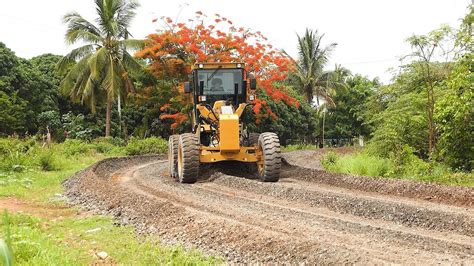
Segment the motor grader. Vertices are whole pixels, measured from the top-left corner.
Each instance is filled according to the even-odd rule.
[[[259,134],[248,132],[247,128],[242,121],[241,117],[246,107],[252,106],[255,100],[256,80],[244,70],[244,63],[198,63],[193,66],[189,81],[184,83],[184,93],[190,94],[193,103],[192,114],[192,133],[186,133],[179,135],[172,135],[169,139],[169,174],[182,183],[194,183],[198,180],[200,165],[225,161],[238,161],[248,163],[249,168],[258,173],[260,180],[267,182],[277,182],[280,176],[281,160],[279,138],[275,133],[267,132]]]

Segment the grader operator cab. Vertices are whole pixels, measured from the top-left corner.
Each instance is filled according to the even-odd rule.
[[[184,83],[184,92],[192,94],[193,103],[192,118],[192,133],[169,136],[169,171],[171,176],[182,183],[194,183],[198,179],[200,165],[224,161],[238,161],[252,164],[250,168],[257,169],[260,179],[265,182],[275,182],[279,180],[281,164],[280,146],[278,137],[275,133],[267,132],[259,134],[248,132],[241,119],[241,115],[246,107],[252,104],[255,99],[256,80],[247,76],[243,63],[199,63],[193,66],[189,82]]]

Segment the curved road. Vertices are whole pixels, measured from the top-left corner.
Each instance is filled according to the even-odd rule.
[[[226,163],[201,170],[202,179],[198,183],[190,185],[180,184],[171,179],[167,173],[167,160],[153,160],[123,168],[112,174],[113,188],[90,194],[98,200],[107,201],[107,209],[123,220],[138,222],[165,241],[174,243],[178,242],[204,250],[208,253],[223,256],[228,262],[323,263],[395,263],[412,264],[455,263],[474,264],[474,212],[470,202],[465,206],[457,206],[410,198],[334,186],[299,178],[307,170],[291,166],[284,166],[282,176],[278,183],[263,183],[253,179],[251,174],[246,172],[243,166],[235,163]],[[86,184],[82,186],[92,190],[96,189]],[[104,186],[110,186],[110,182],[104,180]]]

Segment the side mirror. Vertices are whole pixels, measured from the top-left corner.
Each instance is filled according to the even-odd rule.
[[[190,83],[188,82],[184,82],[184,93],[190,93],[191,91],[190,87]]]
[[[257,86],[257,82],[255,78],[251,78],[250,81],[250,89],[252,90],[256,90]]]

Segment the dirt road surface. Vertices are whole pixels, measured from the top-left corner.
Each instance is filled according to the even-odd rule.
[[[198,248],[207,254],[221,256],[229,263],[285,263],[330,264],[339,263],[374,264],[400,263],[405,264],[474,264],[474,189],[470,188],[443,186],[406,181],[378,179],[328,173],[319,169],[304,168],[296,165],[310,165],[314,157],[292,153],[283,155],[294,165],[285,164],[279,183],[261,183],[240,163],[223,163],[202,169],[199,182],[195,184],[180,184],[171,179],[167,172],[167,160],[157,157],[112,158],[101,162],[74,175],[65,182],[68,199],[86,209],[114,216],[120,224],[132,224],[141,232],[156,235],[164,242],[171,244],[180,243],[188,247]]]

